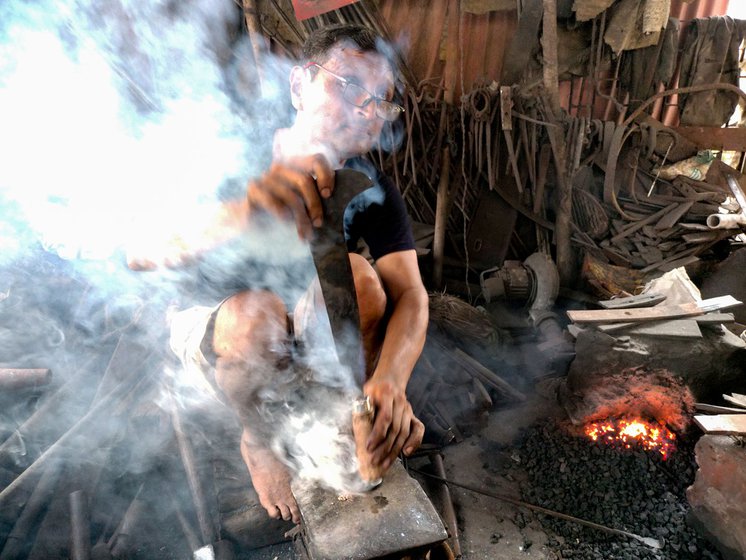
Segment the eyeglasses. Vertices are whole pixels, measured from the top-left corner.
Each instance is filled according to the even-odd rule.
[[[304,66],[304,69],[315,67],[325,71],[343,85],[342,95],[343,99],[354,106],[361,108],[367,107],[370,102],[375,101],[375,112],[378,117],[387,121],[395,121],[404,110],[403,107],[393,102],[374,95],[359,85],[354,83],[314,62],[310,62]]]

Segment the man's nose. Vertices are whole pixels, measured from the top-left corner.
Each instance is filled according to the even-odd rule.
[[[371,96],[359,107],[357,107],[357,112],[363,117],[369,120],[375,119],[377,118],[376,111],[376,104],[375,100]]]

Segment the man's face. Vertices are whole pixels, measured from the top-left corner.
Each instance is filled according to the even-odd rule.
[[[371,100],[365,107],[357,107],[344,98],[345,83],[337,78],[333,74],[360,86],[375,96],[388,100],[393,99],[394,89],[393,73],[387,60],[376,52],[364,52],[345,46],[335,46],[324,61],[312,61],[319,63],[324,69],[313,66],[306,69],[297,103],[298,114],[303,117],[303,124],[311,128],[309,133],[313,141],[331,149],[337,158],[345,159],[367,153],[377,142],[385,121],[376,115],[376,102]]]

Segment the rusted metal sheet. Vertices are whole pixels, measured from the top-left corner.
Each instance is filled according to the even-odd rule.
[[[462,0],[461,8],[463,12],[475,14],[484,14],[493,11],[498,11],[515,10],[516,4],[515,0]]]
[[[508,48],[505,58],[505,63],[502,67],[500,82],[507,85],[511,85],[519,82],[521,77],[528,65],[532,54],[539,42],[539,31],[544,10],[542,0],[527,0],[518,21],[517,27]]]
[[[406,59],[414,74],[419,80],[438,79],[443,75],[444,58],[442,50],[443,33],[448,3],[443,1],[431,2],[391,0],[380,0],[380,10],[393,37],[398,38],[405,47]],[[494,11],[482,14],[461,13],[461,26],[463,53],[463,83],[459,78],[457,96],[462,94],[461,87],[466,92],[471,91],[474,84],[485,79],[498,79],[501,74],[508,46],[516,28],[517,13],[514,9]]]
[[[616,0],[576,0],[573,4],[573,9],[575,12],[577,21],[587,21],[594,18],[612,5]]]
[[[717,150],[736,151],[746,152],[746,128],[738,127],[723,128],[717,127],[695,126],[681,126],[673,129],[679,134],[702,149],[708,148]]]

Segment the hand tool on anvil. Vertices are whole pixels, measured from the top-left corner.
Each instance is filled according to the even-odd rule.
[[[310,245],[331,327],[336,352],[342,366],[348,369],[359,387],[366,380],[361,335],[359,328],[359,312],[355,288],[344,233],[344,213],[347,206],[354,197],[373,186],[372,182],[365,174],[349,169],[342,169],[335,172],[335,191],[329,199],[322,199],[324,214],[324,225],[318,229]],[[356,443],[356,450],[361,478],[371,489],[381,483],[382,469],[372,463],[372,456],[364,445],[372,428],[375,411],[367,397],[353,403],[353,413],[352,428]]]
[[[372,181],[363,173],[349,169],[343,169],[335,171],[335,187],[332,197],[321,200],[324,211],[324,225],[317,229],[311,244],[311,250],[331,326],[335,347],[340,363],[349,369],[361,386],[365,376],[361,338],[359,328],[359,313],[352,273],[343,228],[344,211],[348,204],[356,195],[373,186]]]

